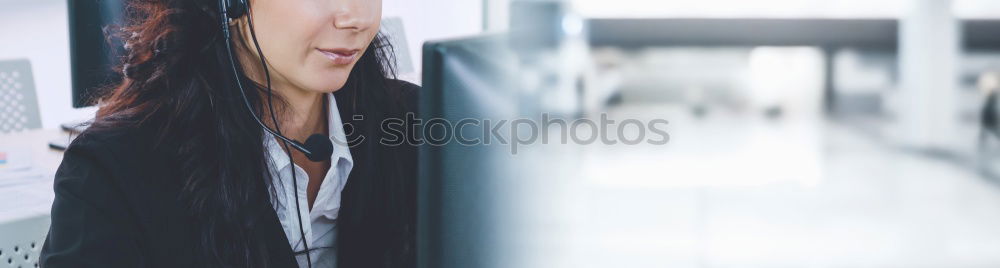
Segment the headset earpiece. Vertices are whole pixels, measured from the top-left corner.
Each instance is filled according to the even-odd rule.
[[[226,14],[229,19],[236,19],[240,18],[246,14],[248,7],[247,0],[219,0],[223,1],[223,5],[225,5],[226,9]]]

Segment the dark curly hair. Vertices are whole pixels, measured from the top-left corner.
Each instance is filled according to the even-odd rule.
[[[271,179],[267,174],[267,154],[264,148],[263,132],[243,105],[230,68],[220,24],[217,0],[129,0],[128,21],[114,32],[125,44],[126,51],[117,70],[125,77],[122,82],[104,90],[100,98],[100,110],[89,131],[108,131],[125,128],[153,128],[158,135],[155,140],[156,147],[174,158],[185,190],[179,199],[185,206],[199,235],[198,250],[208,262],[218,267],[263,267],[271,257],[262,241],[251,232],[265,213],[274,213],[268,195]],[[404,192],[407,187],[399,177],[404,172],[394,168],[380,168],[371,177],[353,181],[357,193],[344,196],[343,204],[353,207],[342,210],[338,225],[340,230],[338,262],[344,267],[410,266],[413,262],[413,220],[411,196]],[[342,106],[354,115],[363,115],[366,122],[354,125],[358,134],[373,133],[379,129],[376,122],[400,111],[401,97],[388,86],[394,77],[392,49],[385,37],[378,34],[352,71],[344,88],[336,93],[338,99],[350,100]],[[373,149],[370,155],[354,156],[359,161],[393,163],[398,159],[391,149]],[[265,88],[238,71],[244,85],[263,93]],[[263,94],[248,94],[251,103],[261,115]],[[248,49],[243,42],[233,42],[235,50]]]

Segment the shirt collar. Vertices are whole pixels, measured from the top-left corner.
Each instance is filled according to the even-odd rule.
[[[329,138],[333,145],[333,151],[331,155],[331,165],[339,165],[341,161],[345,161],[347,165],[353,166],[353,159],[350,153],[344,128],[335,97],[331,94],[326,94],[329,105],[328,110],[328,128]],[[265,147],[268,152],[270,160],[276,171],[281,170],[288,167],[290,163],[286,153],[283,151],[281,143],[277,142],[275,136],[265,131],[264,136]]]

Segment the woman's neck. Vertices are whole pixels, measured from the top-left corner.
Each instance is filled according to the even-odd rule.
[[[288,137],[300,141],[304,141],[310,136],[314,134],[326,134],[327,130],[327,118],[325,94],[307,91],[290,87],[279,86],[272,89],[275,95],[283,100],[282,108],[277,107],[279,124],[282,133]],[[275,125],[270,124],[272,128]]]
[[[271,71],[271,88],[274,95],[274,106],[280,132],[287,137],[302,142],[314,134],[328,134],[326,104],[326,95],[323,93],[306,90],[287,82],[275,73]],[[263,70],[259,64],[260,60],[252,50],[244,50],[239,59],[245,68],[244,73],[258,83],[266,86],[266,78]],[[262,93],[263,113],[259,115],[264,123],[271,128],[277,130],[270,114],[266,93]]]

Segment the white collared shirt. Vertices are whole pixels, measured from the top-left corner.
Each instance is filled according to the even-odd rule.
[[[273,181],[272,201],[279,220],[293,250],[297,252],[304,250],[295,209],[295,198],[299,199],[300,213],[303,222],[302,227],[306,237],[312,238],[307,242],[311,252],[312,268],[336,267],[337,259],[337,220],[340,208],[341,195],[353,166],[353,160],[346,142],[346,137],[335,99],[332,94],[327,94],[329,102],[328,113],[329,134],[334,147],[331,159],[331,166],[324,178],[311,211],[309,211],[307,195],[308,175],[301,167],[294,165],[299,192],[293,194],[292,173],[293,168],[286,153],[273,135],[265,132],[265,143],[270,159],[269,173]],[[295,255],[300,267],[307,267],[305,254]]]

